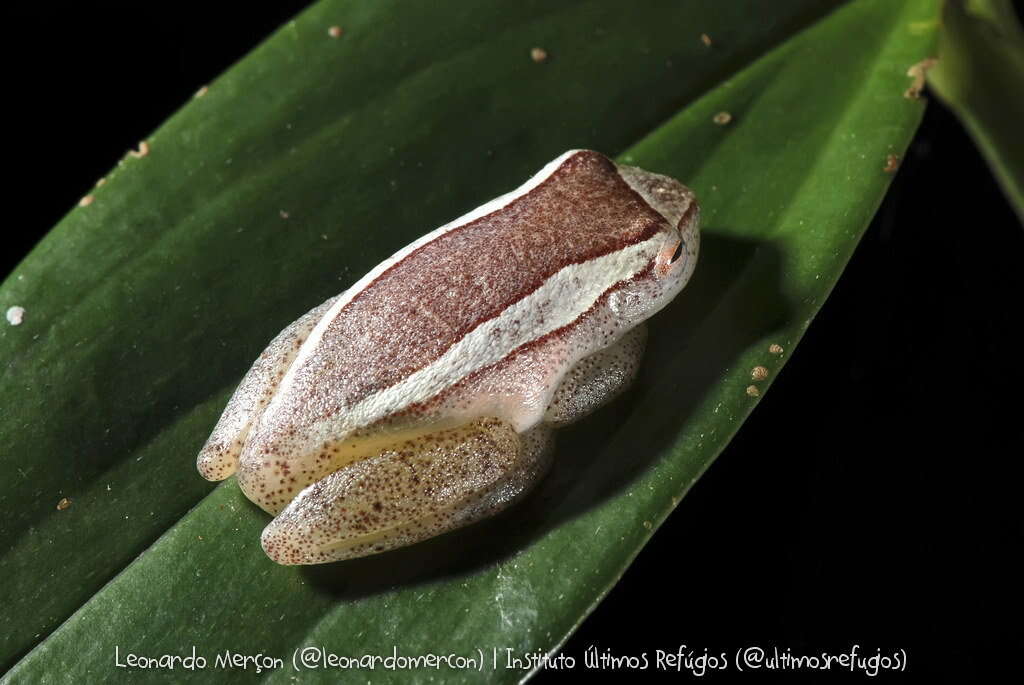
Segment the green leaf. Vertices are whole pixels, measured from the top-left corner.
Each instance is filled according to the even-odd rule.
[[[978,146],[1019,218],[1024,224],[1024,144],[1020,141],[1024,118],[1024,32],[1009,2],[1005,0],[946,0],[943,7],[938,62],[928,73],[928,81],[935,91],[956,113]]]
[[[764,3],[650,2],[640,14],[630,3],[466,2],[438,17],[433,3],[324,1],[284,27],[152,134],[148,156],[124,159],[87,206],[74,209],[2,285],[0,305],[26,307],[25,323],[0,329],[5,366],[0,431],[4,441],[0,539],[5,580],[0,595],[9,624],[1,646],[10,682],[132,680],[139,670],[115,667],[115,654],[201,654],[209,660],[205,672],[174,671],[170,678],[252,679],[253,671],[217,669],[213,656],[225,650],[282,657],[287,666],[261,675],[274,682],[290,679],[293,650],[312,644],[345,656],[451,654],[491,657],[491,649],[546,652],[558,646],[610,588],[656,528],[734,434],[770,383],[826,298],[888,186],[887,157],[905,151],[925,105],[904,98],[907,68],[932,53],[937,10],[933,1],[858,0],[828,15],[817,0]],[[296,316],[344,288],[383,258],[427,230],[514,186],[558,153],[586,146],[685,181],[697,191],[704,209],[704,242],[696,277],[672,306],[656,317],[641,379],[628,395],[560,435],[555,469],[526,502],[490,522],[377,557],[310,568],[277,567],[264,556],[257,538],[268,517],[242,497],[233,480],[211,489],[195,472],[194,458],[234,386],[268,339]],[[374,681],[422,679],[516,681],[524,671],[376,671]],[[550,53],[543,64],[529,59],[535,45]],[[757,365],[768,368],[768,381],[750,380]],[[341,39],[326,36],[333,24],[345,25]],[[303,673],[334,682],[340,672]],[[724,110],[732,115],[727,126],[712,122]]]

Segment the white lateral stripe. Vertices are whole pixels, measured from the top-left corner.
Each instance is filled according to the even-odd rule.
[[[553,174],[568,158],[581,151],[573,149],[564,153],[544,166],[540,171],[519,187],[484,204],[412,242],[375,267],[345,292],[328,310],[310,333],[287,372],[266,411],[271,412],[293,383],[297,370],[315,350],[330,324],[341,310],[360,292],[373,282],[385,271],[420,247],[459,227],[500,209],[534,189]]]
[[[397,383],[366,398],[344,412],[343,428],[345,432],[363,426],[417,403],[426,401],[473,372],[498,362],[520,346],[570,324],[591,308],[606,290],[619,282],[632,277],[643,270],[664,240],[664,236],[657,234],[647,240],[589,261],[564,267],[532,293],[511,305],[498,316],[481,324],[453,345],[434,362]],[[337,424],[323,425],[337,434]]]

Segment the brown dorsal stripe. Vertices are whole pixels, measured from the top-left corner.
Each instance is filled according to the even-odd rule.
[[[331,355],[312,355],[297,371],[291,391],[300,392],[324,417],[391,386],[439,358],[447,349],[483,322],[498,316],[510,305],[531,293],[562,268],[606,255],[655,235],[664,219],[621,179],[613,163],[597,152],[582,151],[570,157],[541,184],[504,207],[446,233],[403,257],[357,294],[329,324],[319,344],[331,348]]]

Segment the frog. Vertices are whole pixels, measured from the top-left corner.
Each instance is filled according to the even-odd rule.
[[[575,149],[561,154],[517,188],[424,235],[379,264],[347,290],[307,312],[275,336],[242,379],[197,457],[199,474],[214,482],[234,475],[245,496],[273,517],[261,533],[261,546],[270,559],[282,565],[316,564],[352,559],[411,545],[486,519],[522,500],[550,470],[556,429],[586,417],[618,395],[636,378],[647,339],[646,321],[673,300],[691,278],[698,260],[700,208],[693,191],[674,178],[615,162],[595,150]]]

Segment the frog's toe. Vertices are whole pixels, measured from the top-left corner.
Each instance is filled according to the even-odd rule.
[[[219,481],[227,478],[237,471],[238,457],[242,443],[242,439],[230,440],[215,440],[211,439],[204,445],[197,458],[197,468],[202,477],[211,481]]]
[[[286,372],[293,362],[302,343],[323,315],[340,295],[326,301],[310,311],[288,326],[270,342],[239,384],[224,410],[213,431],[197,457],[197,467],[201,475],[208,480],[217,481],[227,478],[238,470],[240,454],[254,422],[273,396]]]
[[[415,438],[371,458],[358,461],[306,487],[264,530],[261,541],[265,551],[272,560],[287,565],[322,563],[363,556],[414,543],[474,522],[507,507],[529,488],[547,468],[551,429],[540,427],[519,435],[507,422],[485,417],[461,427]]]

